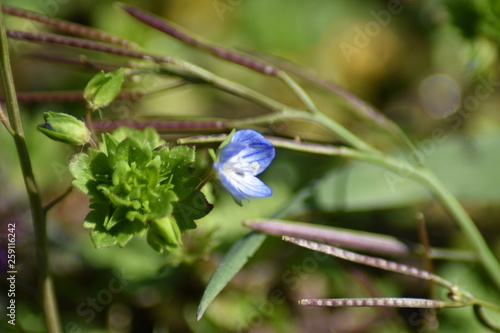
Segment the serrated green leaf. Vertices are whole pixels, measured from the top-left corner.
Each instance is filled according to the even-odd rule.
[[[144,177],[148,180],[147,185],[149,190],[151,191],[155,189],[158,185],[159,181],[160,170],[161,164],[161,160],[159,156],[155,156],[146,166],[143,171],[144,173]]]
[[[136,233],[139,237],[146,229],[146,224],[138,221],[130,221],[127,223],[120,223],[116,228],[112,230],[112,234],[116,239],[118,245],[122,247],[126,245],[132,238]]]
[[[109,247],[116,244],[116,240],[106,230],[103,225],[106,220],[109,219],[110,211],[109,205],[92,203],[90,207],[94,209],[88,213],[84,221],[84,227],[91,228],[90,235],[91,240],[95,248]]]
[[[134,234],[140,234],[144,232],[146,225],[138,221],[126,221],[126,223],[115,223],[121,219],[122,212],[114,210],[109,206],[103,205],[91,205],[95,209],[86,216],[85,225],[93,227],[90,233],[91,240],[95,248],[101,248],[115,245],[124,246],[132,238]],[[111,224],[112,230],[107,230],[105,226],[110,226]]]
[[[139,221],[143,223],[146,223],[148,219],[148,215],[136,210],[128,210],[126,214],[126,219],[130,221],[135,221],[133,220]]]
[[[210,212],[213,207],[206,199],[203,193],[197,190],[190,192],[183,200],[173,203],[174,207],[174,215],[181,232],[196,228],[196,225],[194,221],[200,219],[205,216]]]
[[[152,150],[148,143],[142,144],[136,139],[131,137],[127,137],[127,138],[120,142],[117,146],[114,153],[110,158],[111,163],[114,164],[119,163],[124,161],[128,163],[128,164],[135,163],[140,166],[146,166],[152,158]]]
[[[84,98],[92,109],[92,110],[96,110],[107,105],[113,101],[120,91],[124,80],[124,70],[121,68],[116,71],[106,73],[102,71],[95,75],[88,83],[84,90]]]
[[[95,226],[103,223],[109,213],[109,207],[107,204],[103,204],[92,202],[90,206],[91,210],[87,215],[84,220],[83,225],[86,228],[94,228]]]
[[[93,244],[95,248],[100,248],[112,246],[116,244],[116,240],[114,236],[109,233],[105,228],[103,224],[106,219],[109,219],[109,215],[104,213],[105,210],[109,213],[103,206],[99,209],[89,213],[85,219],[86,223],[93,223],[94,225],[90,233],[90,237]],[[93,221],[90,220],[93,219]]]
[[[108,218],[104,220],[103,227],[108,231],[110,231],[117,225],[121,222],[124,222],[127,210],[121,207],[117,207],[119,208],[114,209],[113,213]]]
[[[115,245],[117,242],[116,238],[104,230],[101,229],[97,227],[94,227],[90,232],[90,236],[92,243],[96,249],[108,247]]]
[[[119,127],[112,133],[112,137],[119,142],[123,141],[127,138],[132,137],[138,141],[142,147],[147,143],[153,149],[161,146],[164,142],[158,134],[152,127],[148,127],[142,130],[126,127]]]
[[[88,153],[90,159],[90,170],[94,176],[94,178],[102,182],[104,181],[108,182],[112,181],[110,176],[113,170],[113,168],[110,164],[108,159],[106,155],[102,152],[91,149]]]
[[[139,138],[143,141],[149,143],[150,147],[154,149],[157,148],[163,144],[164,144],[164,142],[155,130],[151,127],[147,127],[141,132],[142,134],[143,135]]]
[[[116,161],[112,161],[113,168],[112,177],[111,176],[113,186],[118,186],[123,183],[126,179],[127,175],[131,169],[129,164],[128,161],[122,160],[118,160]]]
[[[72,185],[85,194],[89,194],[89,190],[87,186],[88,182],[94,178],[90,168],[91,157],[88,154],[80,153],[73,156],[69,164],[69,170],[73,177]]]
[[[102,141],[99,146],[100,151],[108,156],[116,150],[116,146],[117,146],[119,142],[114,134],[108,133],[103,133],[102,136]]]
[[[72,159],[69,164],[69,170],[74,178],[72,185],[84,193],[94,196],[94,199],[97,200],[102,197],[97,189],[97,185],[111,181],[111,169],[108,163],[107,157],[103,153],[91,149],[88,154],[80,153],[72,157]]]
[[[179,197],[180,201],[184,200],[187,196],[194,194],[193,188],[194,189],[196,189],[200,182],[199,178],[191,177],[187,178],[187,177],[182,178],[178,177],[172,180],[173,185],[176,189],[176,193]],[[195,204],[198,204],[197,200]],[[190,202],[186,202],[190,204],[192,203]]]
[[[172,213],[173,208],[172,203],[178,200],[177,196],[170,185],[161,186],[153,192],[149,192],[148,195],[149,214],[152,219],[156,219]]]
[[[162,172],[166,173],[175,172],[177,176],[189,176],[189,167],[194,161],[195,157],[195,153],[194,149],[186,146],[177,146],[171,149],[166,148],[158,150],[156,154],[162,157],[162,161],[166,162],[162,167]]]

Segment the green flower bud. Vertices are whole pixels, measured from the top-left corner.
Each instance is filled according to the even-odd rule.
[[[39,130],[48,137],[53,140],[73,145],[83,145],[91,140],[90,132],[83,122],[72,116],[67,114],[48,111],[44,113],[44,117],[45,123],[38,126],[37,129]]]
[[[123,68],[118,69],[120,70],[106,73],[102,71],[95,75],[89,82],[84,90],[84,97],[91,109],[94,110],[104,107],[113,101],[120,92],[125,76]]]
[[[176,221],[173,217],[168,216],[163,218],[149,221],[149,227],[147,235],[147,240],[151,247],[157,251],[160,252],[169,248],[174,248],[178,246],[181,242],[180,235],[180,230],[178,225]]]

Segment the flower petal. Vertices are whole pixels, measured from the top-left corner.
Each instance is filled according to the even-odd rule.
[[[240,152],[240,156],[246,163],[251,164],[257,162],[259,167],[255,175],[259,174],[266,169],[275,157],[275,150],[272,144],[259,133],[252,130],[238,130],[233,136],[229,145],[237,143],[241,143],[246,144],[247,147]]]
[[[229,160],[243,151],[248,146],[244,143],[233,143],[231,142],[224,146],[219,152],[219,162],[223,164],[227,162]]]
[[[214,163],[214,167],[216,170],[220,180],[225,189],[229,191],[237,203],[241,205],[241,200],[243,199],[248,201],[249,200],[238,187],[237,182],[235,183],[232,179],[228,174],[224,172],[224,166],[219,163]]]
[[[219,150],[218,158],[214,163],[214,167],[222,184],[231,194],[237,203],[241,205],[241,200],[249,200],[248,197],[267,197],[272,195],[272,190],[254,175],[259,174],[267,168],[275,156],[275,150],[272,144],[259,133],[252,130],[240,130],[233,133],[228,142],[224,142]]]
[[[264,183],[259,179],[249,173],[244,173],[244,176],[239,176],[241,175],[235,174],[231,175],[230,178],[234,184],[238,187],[243,194],[247,196],[260,198],[264,197],[268,197],[272,195],[272,190]]]
[[[231,139],[231,142],[250,142],[248,143],[264,141],[268,142],[261,134],[253,130],[247,129],[242,129],[244,130],[239,130],[235,132]]]
[[[240,158],[250,165],[251,164],[257,163],[258,167],[255,171],[254,175],[257,175],[264,171],[271,163],[275,156],[275,150],[273,146],[265,146],[261,145],[257,147],[254,145],[245,149],[240,153]]]
[[[267,197],[272,195],[272,190],[260,180],[247,171],[242,173],[231,171],[224,171],[223,166],[216,162],[215,166],[222,184],[232,195],[236,199],[243,200],[248,200],[247,196],[254,197]]]

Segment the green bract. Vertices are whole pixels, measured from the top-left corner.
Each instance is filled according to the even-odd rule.
[[[84,90],[84,97],[92,110],[96,110],[107,105],[112,102],[115,97],[117,96],[121,89],[122,84],[124,80],[124,72],[122,68],[113,72],[104,73],[106,72],[101,71],[90,80]]]
[[[68,114],[60,113],[50,111],[44,113],[44,117],[45,123],[38,126],[37,128],[48,137],[54,140],[74,145],[82,145],[90,141],[90,132],[82,121]]]
[[[176,247],[180,242],[180,235],[185,231],[196,227],[195,220],[205,216],[212,208],[201,192],[196,189],[200,181],[192,175],[192,166],[195,156],[194,148],[183,146],[168,148],[153,129],[149,128],[143,131],[127,128],[120,128],[112,133],[103,134],[99,150],[89,149],[87,153],[77,154],[70,163],[70,171],[74,178],[73,185],[83,192],[91,196],[91,211],[85,219],[84,226],[92,229],[90,235],[94,246],[98,248],[117,244],[123,246],[136,234],[141,235],[146,232],[149,245],[158,252]]]

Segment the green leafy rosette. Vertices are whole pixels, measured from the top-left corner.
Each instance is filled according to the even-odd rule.
[[[95,248],[111,246],[117,244],[122,247],[135,235],[147,234],[147,241],[152,248],[159,252],[177,247],[181,242],[180,235],[190,229],[196,228],[195,220],[199,219],[208,214],[212,207],[201,192],[196,188],[201,181],[191,173],[195,157],[195,148],[184,146],[168,148],[153,129],[149,128],[142,131],[123,127],[111,133],[103,134],[99,149],[89,149],[88,152],[76,154],[70,163],[70,171],[74,178],[73,185],[83,192],[91,196],[91,212],[85,217],[84,226],[91,229],[90,236]]]

